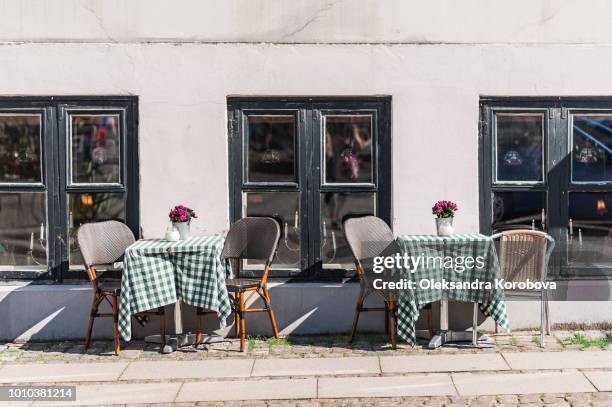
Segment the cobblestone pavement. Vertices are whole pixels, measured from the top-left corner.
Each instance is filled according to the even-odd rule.
[[[549,394],[513,395],[464,397],[451,396],[384,398],[347,399],[295,400],[275,400],[241,401],[182,403],[175,403],[171,406],[241,407],[405,407],[425,406],[430,407],[513,407],[517,406],[524,407],[607,407],[612,406],[612,393],[583,393]],[[168,404],[147,404],[147,406],[168,406]]]
[[[553,331],[552,336],[546,336],[546,348],[539,347],[539,337],[536,331],[519,331],[508,334],[488,334],[487,339],[474,348],[471,344],[449,344],[434,350],[427,349],[425,340],[415,347],[400,343],[396,350],[391,349],[387,336],[376,334],[363,334],[358,336],[353,344],[349,344],[346,335],[310,336],[292,336],[278,339],[250,337],[247,344],[247,352],[239,353],[239,342],[233,339],[196,350],[193,346],[185,347],[176,352],[167,355],[159,353],[159,345],[150,344],[137,340],[122,344],[122,351],[118,357],[114,355],[112,341],[94,341],[89,349],[85,351],[83,341],[38,342],[18,343],[0,343],[0,363],[59,362],[79,361],[160,360],[196,360],[210,358],[302,358],[357,356],[380,356],[418,354],[447,354],[470,353],[539,351],[543,352],[586,349],[593,350],[612,350],[612,332],[596,330],[588,331]]]

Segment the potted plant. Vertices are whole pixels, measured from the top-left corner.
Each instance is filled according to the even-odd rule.
[[[436,216],[436,228],[438,236],[449,236],[453,234],[453,221],[455,213],[458,209],[457,204],[452,201],[443,200],[436,202],[432,208],[432,214]]]
[[[190,223],[192,218],[197,218],[195,211],[183,205],[177,205],[170,211],[169,216],[170,220],[175,228],[177,229],[180,235],[181,241],[190,237]]]

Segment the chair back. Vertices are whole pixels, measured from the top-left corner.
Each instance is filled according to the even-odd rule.
[[[117,221],[102,221],[104,222],[88,223],[80,226],[77,233],[77,239],[82,256],[88,269],[96,265],[110,264],[116,261],[122,257],[127,247],[135,242],[135,238],[128,226],[121,222]]]
[[[275,255],[278,245],[280,237],[280,227],[278,222],[274,218],[268,217],[246,217],[239,220],[232,225],[226,237],[223,249],[221,255],[221,260],[230,259],[235,259],[264,260],[269,265],[271,264]]]
[[[493,235],[492,238],[498,242],[498,254],[500,265],[501,277],[507,281],[512,282],[526,281],[528,279],[532,281],[545,281],[547,273],[547,264],[555,244],[554,239],[546,233],[527,229],[521,230],[512,230],[506,231]]]
[[[397,294],[394,290],[382,289],[374,289],[371,273],[367,263],[365,269],[363,264],[364,260],[372,260],[378,256],[387,256],[401,252],[391,230],[385,221],[375,216],[365,216],[346,219],[343,224],[344,234],[355,260],[356,268],[361,287],[367,293],[374,292],[381,296],[386,300],[397,300]],[[386,280],[395,280],[399,277],[394,269],[386,269],[376,277]]]
[[[362,260],[372,258],[380,255],[386,249],[396,241],[390,228],[384,220],[374,216],[364,216],[362,217],[352,218],[346,219],[343,225],[345,237],[356,261],[362,262]]]

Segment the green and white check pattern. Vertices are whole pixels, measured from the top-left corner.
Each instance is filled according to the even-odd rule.
[[[129,341],[131,337],[131,316],[138,313],[174,303],[179,299],[190,305],[216,311],[219,317],[221,326],[225,326],[225,320],[231,313],[231,306],[224,279],[231,276],[230,264],[219,260],[225,237],[218,235],[204,237],[196,237],[176,242],[171,242],[164,240],[139,240],[127,248],[125,252],[119,310],[119,328],[122,339]]]
[[[500,268],[494,243],[490,237],[480,234],[457,234],[450,236],[420,235],[407,235],[399,236],[397,240],[401,250],[410,256],[437,257],[471,257],[475,258],[481,256],[485,266],[479,269],[476,267],[460,272],[453,269],[443,267],[439,262],[435,264],[430,263],[428,267],[420,267],[414,274],[403,270],[402,277],[416,282],[416,290],[402,290],[399,296],[397,322],[397,335],[411,344],[416,344],[415,323],[418,318],[420,309],[428,303],[446,299],[470,302],[478,302],[481,310],[485,315],[490,316],[503,328],[508,329],[509,325],[504,298],[504,290],[495,288],[495,279],[500,278]],[[490,282],[493,289],[422,289],[418,287],[418,281],[426,279],[440,282],[444,280],[448,282]]]

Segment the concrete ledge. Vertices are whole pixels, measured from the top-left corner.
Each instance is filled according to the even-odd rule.
[[[524,394],[559,393],[569,393],[592,392],[597,391],[583,374],[577,371],[569,372],[518,373],[502,374],[486,374],[464,373],[452,374],[454,383],[460,396],[485,395]]]
[[[564,351],[562,352],[522,353],[503,353],[503,356],[513,370],[526,370],[539,369],[543,370],[550,369],[569,369],[567,368],[582,369],[612,368],[612,352],[602,351]]]
[[[176,402],[205,401],[253,400],[268,399],[306,399],[317,398],[317,379],[288,379],[266,380],[236,381],[228,381],[194,382],[184,383],[176,399]]]
[[[329,378],[319,379],[318,398],[341,398],[364,397],[390,397],[455,395],[456,391],[449,375],[445,374],[431,374],[429,375],[419,375],[392,377],[369,377]]]
[[[84,339],[91,300],[91,288],[88,283],[58,285],[31,285],[26,284],[0,285],[0,340],[33,340],[46,341],[66,339]],[[277,281],[270,284],[270,291],[281,334],[344,334],[349,332],[359,287],[358,283],[290,283]],[[601,307],[604,302],[590,301],[556,301],[550,303],[552,323],[609,323],[612,319],[612,307]],[[539,301],[508,301],[507,306],[512,330],[539,327]],[[471,326],[471,303],[451,303],[450,320],[452,329],[464,329]],[[255,313],[247,316],[247,330],[250,335],[271,335],[271,330],[268,315]],[[383,319],[381,313],[363,313],[359,321],[359,331],[383,332]],[[110,338],[112,334],[112,321],[108,318],[97,318],[94,328],[94,338]],[[145,328],[133,323],[134,338],[141,338],[146,335],[158,333],[158,323],[152,316],[152,321]],[[193,307],[186,306],[184,310],[184,321],[186,330],[194,330],[195,323]],[[206,316],[204,320],[205,329],[211,331],[219,327],[215,316]],[[490,330],[495,329],[492,320],[480,316],[481,329]],[[421,317],[417,324],[419,329],[425,329],[425,319]],[[438,306],[434,304],[434,325],[438,319]],[[168,317],[168,332],[174,330],[172,318]],[[366,305],[379,305],[372,295]],[[172,316],[173,304],[166,307],[167,314]]]
[[[253,369],[252,376],[311,376],[334,375],[350,375],[373,374],[380,374],[379,358],[375,357],[344,357],[340,358],[284,359],[264,359],[256,360]]]

